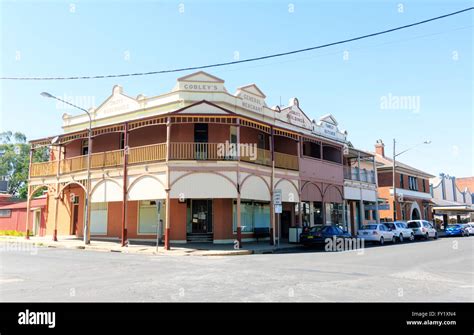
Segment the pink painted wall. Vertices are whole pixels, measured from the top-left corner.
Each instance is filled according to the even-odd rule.
[[[304,158],[300,158],[299,162],[300,170],[300,175],[302,180],[314,180],[321,181],[333,184],[343,185],[344,178],[343,175],[343,165],[334,163],[327,162],[317,159]]]

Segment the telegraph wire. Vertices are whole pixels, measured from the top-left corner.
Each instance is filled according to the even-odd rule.
[[[409,24],[369,34],[316,46],[279,53],[240,60],[233,61],[229,62],[217,63],[206,65],[181,68],[156,71],[134,73],[105,75],[85,76],[57,77],[0,77],[1,80],[38,80],[79,80],[100,79],[126,77],[141,76],[153,75],[180,72],[205,69],[239,64],[253,62],[296,54],[315,50],[365,39],[420,25],[452,16],[473,10],[474,7],[470,7],[464,9],[435,17]]]

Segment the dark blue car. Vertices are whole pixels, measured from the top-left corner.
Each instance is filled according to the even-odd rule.
[[[467,236],[468,234],[468,233],[465,228],[462,225],[458,224],[452,224],[447,226],[445,233],[446,236]]]
[[[327,239],[341,238],[344,239],[348,238],[352,238],[351,234],[348,233],[336,226],[315,226],[304,232],[300,236],[300,243],[306,246],[310,246],[314,245],[321,246],[325,244]]]

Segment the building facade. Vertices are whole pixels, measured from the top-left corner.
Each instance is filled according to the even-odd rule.
[[[474,211],[473,202],[473,196],[468,187],[466,187],[462,190],[458,187],[456,177],[441,173],[438,176],[430,179],[430,190],[433,198],[434,205],[433,210],[434,221],[439,229],[445,229],[448,223],[455,223],[468,222],[472,221]]]
[[[371,153],[356,149],[349,145],[344,152],[344,202],[348,231],[355,235],[361,226],[367,224],[380,222],[378,211],[377,171],[375,155]]]
[[[385,146],[382,140],[378,140],[375,146],[375,156],[377,164],[378,193],[380,198],[387,199],[389,208],[379,211],[380,218],[384,221],[403,220],[409,220],[422,219],[432,221],[432,208],[433,204],[429,184],[429,179],[435,177],[432,175],[403,163],[396,161],[395,174],[395,188],[397,199],[394,199],[393,166],[393,160],[385,155]]]
[[[316,121],[309,119],[300,107],[299,100],[294,97],[286,107],[267,107],[265,94],[254,84],[241,87],[232,95],[226,90],[223,80],[203,71],[179,78],[171,92],[155,97],[128,97],[119,86],[115,86],[110,97],[96,109],[91,109],[92,123],[92,142],[88,143],[88,118],[86,114],[63,116],[63,134],[31,141],[33,149],[43,146],[51,146],[51,161],[31,164],[30,173],[29,196],[42,187],[48,189],[48,207],[45,234],[83,236],[85,216],[90,215],[90,232],[93,237],[131,239],[155,239],[157,232],[164,237],[166,248],[172,243],[186,243],[190,241],[208,241],[222,243],[254,241],[256,228],[268,228],[270,242],[288,237],[289,228],[303,225],[344,224],[344,180],[343,151],[346,141],[346,133],[339,130],[337,122],[332,115],[325,115]],[[85,195],[89,180],[91,211],[85,211]],[[274,193],[280,193],[282,203],[275,214]],[[87,154],[91,149],[90,179],[87,178]]]

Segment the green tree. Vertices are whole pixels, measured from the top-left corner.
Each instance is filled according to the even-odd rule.
[[[27,189],[29,162],[29,158],[30,146],[27,142],[26,136],[19,132],[12,133],[11,131],[0,133],[0,176],[8,181],[8,186],[7,191],[8,193],[21,198],[27,198]],[[43,148],[36,149],[33,156],[33,162],[41,162],[49,160],[49,151],[47,147],[41,147]]]

